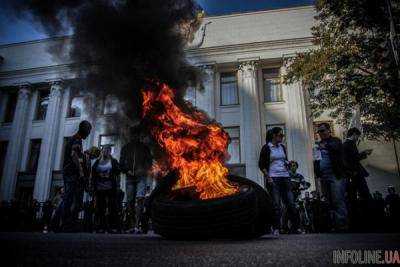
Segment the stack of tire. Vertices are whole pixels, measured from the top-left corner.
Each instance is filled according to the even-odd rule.
[[[272,204],[270,195],[258,184],[248,179],[230,174],[229,179],[240,187],[239,193],[218,199],[202,200],[172,200],[168,197],[172,184],[177,180],[169,175],[154,191],[150,198],[149,206],[154,232],[168,239],[178,239],[193,240],[217,238],[230,239],[249,239],[256,238],[267,233],[270,228],[272,220]]]

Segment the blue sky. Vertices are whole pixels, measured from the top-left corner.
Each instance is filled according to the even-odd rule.
[[[272,9],[313,4],[314,0],[196,0],[201,5],[208,15],[217,15],[241,12],[260,10]],[[23,20],[13,17],[2,9],[0,3],[0,45],[10,43],[21,42],[39,39],[48,37],[46,35],[40,27],[28,19]]]

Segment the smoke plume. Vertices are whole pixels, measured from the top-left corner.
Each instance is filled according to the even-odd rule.
[[[51,36],[63,34],[71,28],[74,33],[71,42],[70,57],[78,64],[79,76],[83,82],[82,86],[99,96],[113,94],[125,105],[125,114],[132,120],[139,118],[141,113],[142,101],[141,89],[150,81],[159,81],[178,89],[182,97],[189,81],[197,81],[198,74],[196,69],[186,62],[183,49],[186,42],[198,28],[200,8],[193,0],[14,0],[6,3],[19,15],[30,14],[46,31]]]

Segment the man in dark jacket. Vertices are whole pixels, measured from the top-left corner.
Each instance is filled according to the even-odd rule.
[[[149,148],[143,141],[141,137],[141,130],[140,126],[130,128],[130,141],[121,149],[121,153],[120,160],[121,171],[126,174],[127,182],[132,185],[132,189],[127,191],[127,200],[136,211],[137,209],[135,207],[137,203],[143,203],[144,201],[146,190],[148,183],[148,173],[152,165],[152,157],[151,152]],[[138,218],[135,219],[137,222]]]
[[[361,199],[365,200],[371,198],[370,192],[367,184],[365,178],[369,176],[368,172],[365,169],[360,162],[362,160],[367,158],[371,154],[372,150],[366,150],[360,153],[359,152],[357,146],[357,142],[361,134],[361,132],[356,128],[350,128],[347,133],[347,138],[343,144],[344,156],[344,161],[346,169],[349,175],[350,181],[350,187],[351,199],[357,199],[357,192]]]
[[[368,219],[367,211],[371,205],[371,195],[367,183],[365,179],[369,174],[361,164],[360,161],[366,158],[371,154],[372,150],[367,150],[360,153],[357,147],[357,143],[361,133],[357,128],[350,128],[347,133],[347,138],[343,144],[345,168],[349,179],[348,195],[349,203],[349,213],[350,227],[354,230],[368,230],[367,224],[365,223]],[[359,200],[357,197],[359,194]]]
[[[121,151],[120,162],[121,171],[127,175],[127,179],[133,181],[134,187],[133,191],[133,195],[128,197],[128,202],[131,198],[135,199],[137,196],[144,197],[145,191],[148,172],[152,165],[152,156],[150,150],[146,144],[141,140],[141,132],[139,126],[130,128],[130,141],[126,145],[122,147]]]
[[[63,170],[64,192],[62,208],[62,216],[63,230],[69,232],[77,230],[78,223],[77,221],[79,212],[82,206],[81,201],[83,194],[83,182],[85,175],[85,169],[84,156],[82,144],[82,140],[86,139],[90,134],[92,127],[88,121],[82,121],[79,125],[78,133],[69,138],[65,148],[63,166]]]
[[[343,155],[343,148],[341,140],[331,135],[330,125],[327,123],[321,123],[318,127],[318,133],[321,139],[316,149],[317,151],[317,157],[315,163],[316,176],[320,179],[321,185],[321,189],[323,196],[325,196],[328,202],[331,221],[330,227],[332,231],[343,231],[347,229],[347,208],[345,200],[346,184]]]

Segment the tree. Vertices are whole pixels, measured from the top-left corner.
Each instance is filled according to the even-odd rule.
[[[399,70],[396,60],[396,53],[399,37],[395,30],[400,28],[400,1],[391,1],[391,17],[389,12],[390,1],[374,0],[316,0],[316,7],[317,11],[316,24],[312,30],[314,48],[307,52],[298,54],[291,60],[285,80],[287,84],[301,79],[309,92],[311,105],[314,115],[318,116],[324,111],[329,110],[331,116],[343,125],[348,125],[355,108],[359,108],[364,132],[369,138],[380,138],[396,140],[400,139],[400,93]]]

